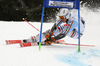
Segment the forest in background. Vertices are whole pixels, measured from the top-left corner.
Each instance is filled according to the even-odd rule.
[[[41,21],[41,16],[42,10],[43,0],[0,0],[0,21],[22,21],[23,16],[26,20],[30,21],[34,21],[38,22]],[[57,17],[55,15],[59,9],[60,8],[45,8],[44,16],[44,20],[45,22],[50,19],[52,18],[50,17],[54,18]],[[96,8],[100,7],[99,3],[100,5],[100,0],[81,0],[81,6],[82,4],[83,6],[84,2],[87,7],[93,9],[91,8]]]

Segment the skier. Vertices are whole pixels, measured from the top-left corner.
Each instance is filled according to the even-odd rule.
[[[42,42],[41,40],[42,44],[49,44],[50,46],[51,43],[63,38],[66,36],[68,36],[72,38],[78,39],[78,20],[77,16],[76,16],[67,9],[65,8],[61,8],[58,13],[57,16],[56,23],[54,23],[53,27],[45,32],[43,33],[42,34]],[[39,37],[40,37],[39,33],[36,37],[34,36],[29,39],[25,40],[22,41],[26,43],[29,42],[34,43],[35,42],[39,42]],[[85,28],[85,22],[81,17],[80,22],[80,38],[82,36]]]

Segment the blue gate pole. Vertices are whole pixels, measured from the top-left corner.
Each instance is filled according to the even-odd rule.
[[[41,48],[41,43],[42,31],[43,21],[44,11],[44,7],[42,7],[42,13],[41,22],[40,33],[39,45],[39,51]]]
[[[78,52],[80,52],[80,8],[79,6],[78,13]]]

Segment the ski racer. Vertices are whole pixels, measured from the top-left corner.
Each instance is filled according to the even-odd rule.
[[[54,24],[51,29],[47,30],[46,32],[42,33],[42,41],[41,39],[42,44],[49,44],[49,45],[56,41],[65,37],[66,36],[68,36],[72,38],[78,39],[78,20],[77,16],[72,13],[67,9],[65,8],[61,8],[58,13],[57,16],[56,22]],[[22,41],[26,43],[27,42],[32,42],[30,43],[35,42],[39,42],[39,39],[40,35],[39,34],[36,36],[34,36],[29,39],[26,40],[26,39]],[[80,38],[82,36],[85,28],[85,22],[81,17],[80,22]]]

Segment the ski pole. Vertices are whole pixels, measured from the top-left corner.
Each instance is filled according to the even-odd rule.
[[[70,43],[56,43],[56,44],[64,44],[64,45],[74,45],[74,46],[78,46],[78,44],[70,44]],[[85,45],[85,44],[81,44],[80,46],[91,46],[91,47],[95,47],[95,45]],[[55,42],[54,42],[55,43]]]
[[[34,28],[38,31],[40,32],[38,29],[31,24],[26,20],[23,18],[24,22],[25,21]],[[41,39],[44,40],[46,38]],[[42,34],[43,34],[43,33],[42,32]]]
[[[24,22],[25,21],[34,28],[38,31],[41,32],[39,30],[26,20],[23,18]]]

